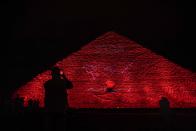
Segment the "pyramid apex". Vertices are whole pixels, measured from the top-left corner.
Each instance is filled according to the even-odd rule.
[[[120,34],[114,31],[109,31],[107,32],[102,34],[95,39],[95,41],[98,40],[105,40],[103,41],[111,40],[115,41],[116,40],[117,41],[122,40],[131,42],[132,44],[135,43],[136,43],[136,42],[123,35]],[[94,41],[90,42],[91,43]]]
[[[106,37],[119,36],[121,36],[121,35],[113,31],[109,31],[105,33],[104,32],[101,36],[100,34],[100,37],[97,38]]]
[[[120,35],[114,31],[109,31],[104,34],[105,35]]]

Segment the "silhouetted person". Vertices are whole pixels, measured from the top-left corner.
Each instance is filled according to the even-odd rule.
[[[57,67],[53,67],[51,70],[52,79],[48,80],[44,85],[45,89],[45,107],[46,111],[48,114],[48,122],[47,122],[50,126],[54,126],[49,129],[54,128],[54,129],[51,130],[58,130],[55,128],[60,128],[63,124],[59,124],[62,123],[65,121],[63,117],[65,114],[65,112],[68,108],[67,90],[68,89],[72,88],[72,84],[65,76],[61,70]]]
[[[37,111],[39,108],[39,100],[35,100],[29,99],[28,102],[28,111],[33,112]]]
[[[45,89],[45,106],[47,111],[52,112],[58,112],[60,113],[66,111],[64,110],[68,108],[67,90],[68,89],[72,88],[72,84],[65,76],[58,67],[53,67],[51,71],[52,71],[51,76],[52,74],[52,79],[47,81],[44,85]]]
[[[17,113],[22,112],[23,112],[24,108],[24,98],[19,96],[17,93],[16,99],[15,97],[13,104],[14,104],[14,109]]]
[[[160,101],[159,102],[161,111],[164,113],[167,113],[168,112],[170,107],[170,103],[166,97],[162,97]]]
[[[163,127],[165,130],[169,130],[172,128],[170,127],[171,121],[171,117],[170,104],[169,100],[165,97],[162,97],[160,101],[159,100],[161,115],[163,122]]]

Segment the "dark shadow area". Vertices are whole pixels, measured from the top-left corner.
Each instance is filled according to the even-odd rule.
[[[164,123],[161,115],[160,114],[160,109],[135,109],[132,108],[128,109],[71,109],[67,110],[66,114],[62,115],[54,114],[52,124],[50,124],[51,128],[47,130],[55,129],[59,131],[76,131],[80,130],[91,131],[120,131],[118,130],[127,131],[144,131],[148,130],[153,131],[181,130],[186,131],[192,131],[196,129],[195,120],[196,122],[196,109],[171,109],[171,111],[176,114],[172,118],[172,123],[170,123],[169,127]],[[7,130],[33,131],[38,130],[45,131],[45,122],[46,114],[43,109],[38,109],[35,111],[25,108],[21,113],[1,111],[0,118],[1,124],[0,129],[2,130],[6,129]],[[60,125],[54,128],[51,127],[55,125]]]

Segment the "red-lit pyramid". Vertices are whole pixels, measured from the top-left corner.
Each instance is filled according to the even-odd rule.
[[[109,32],[89,43],[78,51],[55,64],[65,71],[66,76],[73,82],[74,88],[68,91],[69,105],[73,108],[150,108],[159,107],[158,103],[161,97],[164,96],[168,98],[172,107],[182,107],[187,108],[192,107],[196,107],[196,75],[193,73],[177,65],[145,48],[135,42],[113,32]],[[50,79],[50,71],[45,71],[17,90],[14,95],[19,94],[20,96],[25,98],[25,103],[29,99],[39,99],[41,106],[44,106],[44,92],[43,83]]]

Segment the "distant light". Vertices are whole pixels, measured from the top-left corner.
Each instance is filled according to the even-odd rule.
[[[107,80],[105,83],[107,87],[111,88],[115,86],[115,82],[111,80]]]
[[[60,74],[61,75],[65,74],[64,73],[61,69]]]

